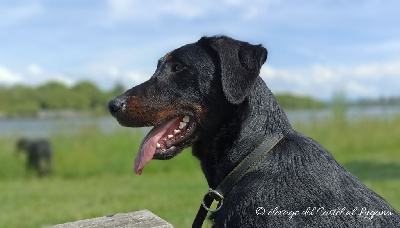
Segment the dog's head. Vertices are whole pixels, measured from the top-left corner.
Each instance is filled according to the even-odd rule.
[[[252,45],[248,43],[235,40],[224,36],[219,37],[201,38],[198,42],[186,45],[169,53],[159,60],[156,71],[149,80],[128,90],[123,94],[109,102],[109,110],[122,126],[133,127],[154,126],[141,143],[138,154],[135,160],[135,172],[141,174],[143,168],[152,158],[159,159],[169,159],[175,156],[185,148],[190,146],[201,137],[203,130],[223,117],[228,109],[223,107],[232,107],[243,102],[249,94],[259,74],[262,65],[267,59],[267,50],[260,45]]]
[[[26,138],[22,138],[18,140],[16,144],[16,151],[17,153],[21,151],[26,151],[28,148],[30,144],[29,140],[25,139]]]

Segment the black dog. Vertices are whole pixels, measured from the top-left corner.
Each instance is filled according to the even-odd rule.
[[[191,146],[193,155],[199,159],[210,188],[215,189],[242,160],[267,138],[281,133],[284,137],[261,161],[247,172],[226,195],[220,210],[210,215],[215,227],[400,227],[400,214],[383,199],[367,187],[357,178],[336,162],[329,152],[313,140],[293,130],[287,118],[271,92],[259,76],[260,69],[267,57],[267,50],[260,45],[253,45],[226,37],[201,38],[198,42],[184,46],[175,50],[159,60],[156,72],[149,80],[131,89],[109,102],[109,109],[121,125],[129,127],[155,126],[144,139],[135,160],[135,172],[141,174],[144,167],[151,159],[169,159],[177,155],[185,148]]]
[[[28,140],[23,138],[18,141],[16,146],[17,152],[22,151],[26,152],[27,156],[27,171],[33,171],[37,172],[40,177],[42,177],[46,175],[50,175],[52,172],[52,149],[50,143],[46,140]]]

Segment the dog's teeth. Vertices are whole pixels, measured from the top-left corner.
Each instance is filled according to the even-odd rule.
[[[190,121],[190,117],[189,116],[185,116],[183,119],[184,122],[188,123]]]
[[[158,142],[157,144],[157,148],[160,148],[161,146]]]
[[[173,137],[173,135],[168,135],[168,139],[174,138]]]
[[[175,135],[181,132],[180,130],[174,130],[174,133]]]
[[[179,128],[182,129],[185,127],[186,127],[187,123],[183,122],[180,122],[180,124]]]

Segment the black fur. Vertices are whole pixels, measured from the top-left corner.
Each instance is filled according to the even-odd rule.
[[[33,171],[37,172],[38,176],[41,177],[52,174],[52,156],[53,152],[50,143],[46,140],[30,140],[22,138],[18,141],[16,145],[17,151],[24,151],[27,155],[27,161],[26,165],[27,171]]]
[[[369,189],[358,179],[339,164],[326,149],[313,140],[293,130],[286,116],[273,95],[259,75],[260,69],[267,57],[267,50],[260,45],[253,45],[223,36],[209,38],[204,37],[194,44],[187,45],[175,50],[160,60],[158,68],[150,80],[129,90],[109,103],[110,110],[120,123],[126,126],[136,127],[158,124],[166,119],[141,120],[139,111],[130,109],[130,98],[140,99],[141,103],[136,108],[154,111],[165,111],[165,106],[177,108],[170,118],[181,115],[190,115],[196,119],[197,129],[192,142],[192,153],[200,160],[202,169],[210,187],[215,188],[238,163],[260,143],[263,138],[278,132],[284,132],[286,136],[265,158],[260,164],[244,176],[237,185],[226,197],[222,209],[211,215],[215,227],[400,227],[400,215],[386,201]],[[385,211],[387,215],[375,216],[359,216],[362,211]],[[300,214],[291,216],[276,214],[284,210]],[[265,209],[265,215],[257,215],[256,210],[259,206]],[[336,210],[344,212],[329,215],[325,213]]]

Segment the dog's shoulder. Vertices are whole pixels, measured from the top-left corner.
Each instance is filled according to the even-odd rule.
[[[339,164],[328,151],[314,140],[297,132],[293,132],[285,137],[281,143],[269,153],[261,164],[245,176],[238,185],[228,196],[225,207],[231,210],[221,211],[217,218],[227,218],[234,223],[239,223],[244,221],[258,225],[262,224],[270,226],[286,227],[293,226],[310,226],[314,225],[330,227],[340,224],[357,224],[361,227],[397,227],[400,223],[400,215],[385,200],[368,188],[356,177]],[[393,216],[376,216],[371,219],[359,215],[367,211],[390,212]],[[256,210],[262,206],[266,213],[270,212],[270,215],[257,215]],[[289,215],[277,215],[283,211],[297,213],[289,219]],[[300,213],[316,208],[312,216]],[[233,212],[244,215],[244,217],[233,218]],[[337,211],[337,216],[330,215],[331,211]],[[340,214],[342,209],[344,213]]]

